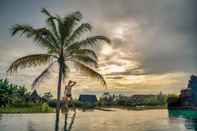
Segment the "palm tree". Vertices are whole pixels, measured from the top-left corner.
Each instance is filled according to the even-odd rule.
[[[35,28],[29,25],[18,25],[20,24],[15,25],[11,28],[11,32],[12,36],[19,33],[27,37],[28,38],[32,38],[37,44],[45,49],[47,49],[47,53],[43,54],[34,54],[22,57],[14,61],[10,66],[7,72],[11,72],[10,73],[18,71],[18,69],[24,68],[32,66],[38,66],[46,64],[49,64],[47,68],[32,82],[32,87],[34,87],[46,76],[47,76],[50,70],[55,63],[58,63],[59,70],[57,90],[57,99],[56,116],[56,120],[59,121],[60,104],[61,88],[61,84],[64,80],[69,71],[73,65],[89,75],[94,78],[97,78],[105,87],[106,83],[102,75],[95,71],[95,69],[97,66],[97,56],[94,49],[97,44],[102,42],[109,43],[111,42],[107,37],[103,36],[92,36],[82,39],[82,35],[87,32],[90,32],[92,28],[90,24],[81,22],[82,16],[81,12],[74,12],[64,17],[59,16],[57,15],[53,15],[46,10],[47,9],[42,9],[42,13],[47,16],[46,23],[46,27],[40,28]]]

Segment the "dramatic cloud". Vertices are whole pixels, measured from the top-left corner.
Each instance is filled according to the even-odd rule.
[[[42,0],[44,1],[35,0],[34,2],[26,0],[20,0],[14,3],[8,0],[9,1],[3,1],[0,9],[2,20],[0,35],[0,58],[1,62],[0,67],[2,77],[6,76],[4,73],[10,62],[20,56],[36,52],[43,51],[32,44],[31,40],[12,38],[9,37],[9,26],[18,23],[28,23],[37,26],[44,25],[43,18],[40,14],[40,9],[43,7],[47,7],[51,11],[53,11],[62,15],[77,10],[81,11],[84,15],[84,20],[90,22],[94,27],[94,34],[99,34],[108,36],[112,41],[112,45],[105,45],[98,49],[99,57],[99,67],[98,71],[104,74],[109,86],[110,91],[135,92],[143,93],[164,91],[165,92],[172,92],[177,91],[184,87],[190,74],[196,73],[197,64],[196,60],[197,56],[196,49],[197,51],[197,36],[196,38],[197,30],[196,25],[197,21],[196,8],[197,0],[82,0],[68,0],[55,2],[51,0]],[[69,77],[81,83],[77,86],[84,88],[82,90],[78,90],[75,92],[93,92],[93,90],[97,92],[102,91],[98,87],[96,82],[88,81],[86,76],[73,74]],[[37,73],[33,74],[29,74],[27,71],[18,75],[19,77],[13,79],[20,83],[29,85]],[[56,85],[56,83],[49,83],[45,80],[43,87],[51,87]],[[39,68],[34,72],[40,72]],[[56,77],[52,77],[53,81],[54,81]],[[30,76],[24,78],[25,75]]]

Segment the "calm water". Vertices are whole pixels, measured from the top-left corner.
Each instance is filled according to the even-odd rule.
[[[195,116],[197,113],[192,114],[192,112],[188,111],[179,112],[175,111],[169,112],[169,114],[167,110],[157,110],[135,111],[130,111],[126,110],[114,109],[116,111],[86,111],[88,112],[77,111],[77,115],[72,131],[132,131],[189,131],[193,131],[197,130],[197,120]],[[0,131],[54,131],[55,114],[52,113],[48,114],[4,114],[0,115]],[[63,131],[64,116],[62,114],[60,125],[60,130]]]

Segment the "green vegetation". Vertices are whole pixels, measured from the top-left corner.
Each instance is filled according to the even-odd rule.
[[[72,107],[74,104],[74,107],[85,109],[92,109],[96,107],[97,105],[97,103],[81,102],[78,100],[74,100],[71,102],[73,103],[68,106]]]
[[[100,98],[96,103],[86,102],[81,102],[78,100],[74,100],[70,106],[72,107],[73,105],[78,108],[87,109],[92,109],[97,108],[95,109],[104,108],[119,108],[136,110],[151,109],[166,109],[167,105],[167,103],[168,95],[159,94],[157,95],[141,95],[125,96],[117,95],[119,96],[109,95],[106,97],[100,97]]]
[[[36,102],[31,99],[30,100],[31,92],[27,91],[27,90],[24,86],[20,86],[13,84],[12,84],[6,79],[1,79],[0,82],[0,113],[30,113],[43,112],[41,113],[48,112],[53,112],[53,110],[51,107],[50,108],[46,102],[53,96],[49,93],[45,93],[41,99],[40,101]]]
[[[165,106],[167,103],[166,104],[167,100],[167,96],[165,95],[140,95],[142,96],[138,95],[140,96],[135,95],[135,96],[128,97],[124,97],[119,99],[116,101],[115,102],[116,105],[127,106],[133,107],[140,106]]]
[[[99,105],[102,106],[120,106],[131,107],[148,106],[166,106],[168,97],[168,95],[164,95],[161,93],[157,95],[138,95],[126,96],[118,95],[118,96],[107,94],[109,95],[101,97],[99,101],[98,102]]]
[[[7,79],[1,79],[0,82],[0,107],[6,107],[12,105],[22,105],[28,102],[28,97],[30,96],[30,92],[26,91],[28,90],[23,86],[19,86],[14,84],[9,83]]]
[[[6,79],[2,80],[0,80],[0,104],[1,108],[0,109],[0,113],[41,113],[54,112],[54,110],[57,104],[57,100],[53,99],[52,100],[52,96],[50,92],[44,93],[43,97],[39,96],[35,97],[40,99],[36,101],[36,100],[32,99],[32,95],[24,86],[20,86],[13,84],[12,84]],[[69,103],[69,107],[75,107],[81,109],[89,109],[108,108],[112,108],[110,107],[129,109],[135,110],[150,109],[157,109],[166,108],[167,103],[167,99],[172,97],[176,97],[176,95],[164,95],[160,93],[161,94],[155,95],[140,95],[126,96],[116,95],[118,96],[108,94],[107,96],[102,96],[96,103],[82,102],[76,99]],[[62,107],[64,105],[63,101],[60,103]]]
[[[40,104],[42,103],[37,103],[39,104],[31,104],[31,107],[30,105],[23,107],[24,106],[19,107],[18,105],[18,107],[14,106],[4,107],[5,108],[0,108],[0,113],[49,113],[54,112],[54,109],[48,106],[48,104],[46,103]]]

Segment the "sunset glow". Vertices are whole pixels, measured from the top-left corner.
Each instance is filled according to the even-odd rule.
[[[71,5],[73,9],[79,9],[84,15],[84,21],[88,21],[92,25],[95,32],[99,34],[103,34],[111,39],[111,44],[102,44],[98,51],[98,62],[99,66],[97,70],[106,77],[105,78],[111,91],[115,90],[119,88],[126,90],[128,93],[137,92],[147,92],[147,91],[156,93],[160,91],[171,92],[178,91],[183,88],[182,84],[186,83],[189,74],[196,73],[195,62],[195,44],[192,32],[187,34],[184,32],[185,27],[191,27],[194,19],[188,15],[188,18],[180,17],[180,14],[191,14],[189,11],[183,12],[181,10],[185,3],[181,2],[178,4],[176,9],[172,8],[176,17],[166,10],[162,13],[158,10],[166,8],[159,8],[149,9],[149,5],[146,9],[143,7],[150,4],[146,2],[141,7],[141,4],[129,1],[125,2],[119,1],[116,5],[125,5],[118,8],[111,6],[109,10],[108,5],[110,3],[96,2],[95,0],[95,10],[93,11],[88,7],[93,7],[87,1],[87,6],[78,1],[68,2],[67,4],[62,4],[55,7],[48,2],[49,10],[58,14],[63,15],[67,14],[72,11]],[[5,16],[9,16],[9,21],[4,18],[2,22],[1,35],[2,37],[0,41],[1,47],[0,55],[1,65],[1,77],[5,79],[5,71],[10,63],[12,61],[21,56],[38,52],[42,52],[44,51],[37,46],[31,41],[32,40],[15,38],[11,39],[8,30],[10,26],[21,22],[34,25],[37,27],[44,25],[43,18],[39,14],[40,7],[42,6],[36,7],[29,15],[24,12],[20,12],[16,9],[13,14],[9,11],[4,12]],[[42,67],[39,68],[20,72],[14,75],[18,77],[9,76],[10,80],[17,83],[26,85],[30,88],[32,80],[38,75]],[[95,93],[99,90],[105,91],[100,86],[85,76],[83,75],[77,74],[79,72],[73,71],[78,75],[76,77],[74,73],[70,76],[77,81],[80,88],[77,92],[91,90],[95,86]],[[41,84],[39,90],[55,90],[57,73],[56,68],[52,71],[54,76],[51,76]],[[160,1],[155,3],[161,3],[166,6],[169,4]],[[17,17],[21,15],[25,16],[22,19]],[[132,7],[127,8],[126,4]],[[174,27],[181,28],[176,30]],[[189,22],[181,22],[184,20]],[[6,53],[8,49],[10,53]],[[170,18],[166,18],[167,15]],[[151,10],[152,13],[148,12]]]
[[[197,131],[197,19],[197,0],[1,0],[0,9],[1,22],[0,23],[0,131],[132,131]]]

